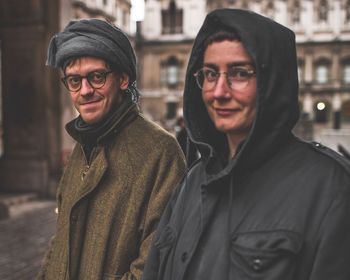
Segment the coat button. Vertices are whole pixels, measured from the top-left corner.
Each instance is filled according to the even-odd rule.
[[[182,262],[186,262],[188,258],[188,254],[189,253],[186,252],[182,253],[181,258]]]
[[[325,147],[325,146],[318,142],[313,142],[314,146],[318,148],[324,149]]]
[[[262,266],[262,262],[261,259],[257,258],[253,260],[252,264],[252,268],[256,271],[257,271],[261,270]]]

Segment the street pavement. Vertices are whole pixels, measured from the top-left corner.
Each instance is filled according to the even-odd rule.
[[[0,280],[33,280],[38,272],[43,258],[48,247],[50,241],[55,232],[56,224],[56,216],[55,211],[56,203],[53,201],[30,201],[9,209],[11,214],[9,219],[4,220],[0,220]]]

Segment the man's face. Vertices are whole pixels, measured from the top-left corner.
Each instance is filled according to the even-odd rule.
[[[103,119],[107,114],[121,102],[122,98],[122,91],[128,87],[128,76],[124,74],[122,75],[118,75],[114,72],[105,76],[106,80],[102,87],[95,89],[91,86],[86,77],[81,80],[81,88],[77,91],[74,92],[70,91],[71,98],[75,107],[80,114],[82,118],[86,123],[91,124],[97,123]],[[78,75],[85,77],[89,74],[95,72],[98,82],[99,74],[102,73],[111,72],[104,60],[92,57],[83,57],[76,60],[65,68],[65,76]],[[73,82],[80,79],[73,78]]]
[[[227,81],[227,73],[221,73],[215,86],[211,90],[202,89],[202,96],[209,115],[215,125],[216,129],[224,133],[231,138],[244,139],[248,134],[252,126],[256,113],[256,78],[254,74],[250,77],[241,85],[239,81],[235,83],[235,77],[230,85]],[[254,70],[253,64],[252,60],[246,51],[241,42],[237,41],[230,41],[226,40],[221,42],[215,42],[209,45],[204,54],[204,66],[219,72],[226,72],[233,73],[234,69],[241,69],[250,71]],[[237,80],[244,76],[238,70]]]

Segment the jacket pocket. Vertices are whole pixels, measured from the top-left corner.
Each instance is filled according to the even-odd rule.
[[[230,268],[230,279],[239,279],[244,280],[248,279],[289,280],[295,279],[293,278],[297,257],[302,245],[302,239],[298,233],[287,231],[270,231],[268,232],[252,232],[233,234],[231,241],[231,245],[230,256],[232,265]]]
[[[155,242],[155,247],[157,248],[159,255],[159,267],[157,279],[164,279],[165,276],[164,273],[167,264],[170,258],[170,263],[171,261],[170,253],[176,238],[176,235],[174,230],[169,226],[168,226],[164,228],[164,229],[159,236],[159,237]]]

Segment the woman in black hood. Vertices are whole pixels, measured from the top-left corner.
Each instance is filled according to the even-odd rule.
[[[307,143],[293,135],[292,129],[298,119],[298,87],[295,36],[291,30],[265,17],[248,11],[223,9],[209,13],[195,40],[187,71],[184,95],[184,115],[189,137],[202,156],[192,166],[171,200],[160,222],[143,276],[144,280],[216,279],[315,280],[350,280],[350,163],[336,153],[318,143]]]

